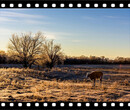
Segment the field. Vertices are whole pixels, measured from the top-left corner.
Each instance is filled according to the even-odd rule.
[[[102,65],[90,66],[86,66],[80,65],[82,66],[66,66],[56,67],[49,71],[45,69],[43,70],[30,69],[16,68],[0,68],[0,101],[3,102],[3,101],[8,102],[37,102],[35,101],[42,102],[46,102],[44,101],[53,102],[61,101],[82,102],[100,102],[104,101],[108,102],[115,101],[125,102],[126,101],[130,101],[130,65],[124,66],[120,65],[116,66],[108,66]],[[97,70],[101,71],[104,73],[102,86],[99,85],[99,81],[96,81],[96,88],[92,87],[92,83],[90,80],[86,80],[85,76],[87,72],[91,71],[95,71]]]

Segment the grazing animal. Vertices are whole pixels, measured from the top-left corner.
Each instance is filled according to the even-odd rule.
[[[96,78],[97,79],[101,78],[100,79],[100,86],[102,84],[102,80],[103,74],[101,71],[96,71],[92,72],[90,74],[86,74],[88,80],[88,78],[89,78],[94,81],[94,85],[93,86],[95,87]]]

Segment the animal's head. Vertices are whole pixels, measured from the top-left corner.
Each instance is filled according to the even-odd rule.
[[[87,72],[86,77],[88,79],[90,75],[90,72]]]

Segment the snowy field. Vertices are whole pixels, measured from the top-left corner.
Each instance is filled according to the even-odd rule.
[[[56,67],[49,71],[46,71],[46,69],[36,70],[38,69],[25,69],[21,67],[23,66],[21,65],[17,65],[11,64],[9,65],[1,65],[1,67],[6,67],[4,68],[0,68],[0,101],[3,102],[3,101],[8,102],[8,101],[15,102],[15,101],[20,102],[47,102],[45,101],[52,102],[62,101],[81,102],[109,102],[114,101],[121,102],[130,101],[130,65],[65,65],[60,67]],[[104,73],[102,86],[100,86],[99,81],[98,79],[96,82],[96,86],[94,89],[92,86],[92,81],[88,79],[87,81],[86,76],[85,78],[87,72],[91,72],[92,71],[101,71]],[[22,68],[14,68],[15,67],[20,67]]]

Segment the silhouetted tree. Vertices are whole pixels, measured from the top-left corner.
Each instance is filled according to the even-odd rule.
[[[47,67],[51,69],[51,68],[55,66],[58,62],[63,60],[63,53],[61,51],[61,46],[57,44],[54,44],[53,40],[49,41],[46,41],[44,45],[43,46],[43,55],[47,58],[46,65]]]
[[[22,61],[23,65],[25,68],[29,66],[30,68],[33,63],[34,65],[34,63],[37,59],[37,57],[36,56],[41,53],[42,47],[45,39],[44,35],[40,32],[36,32],[38,33],[34,34],[34,37],[32,33],[27,33],[23,34],[22,32],[21,36],[17,35],[18,34],[13,34],[11,40],[10,38],[10,42],[8,48],[9,53],[21,61]]]

